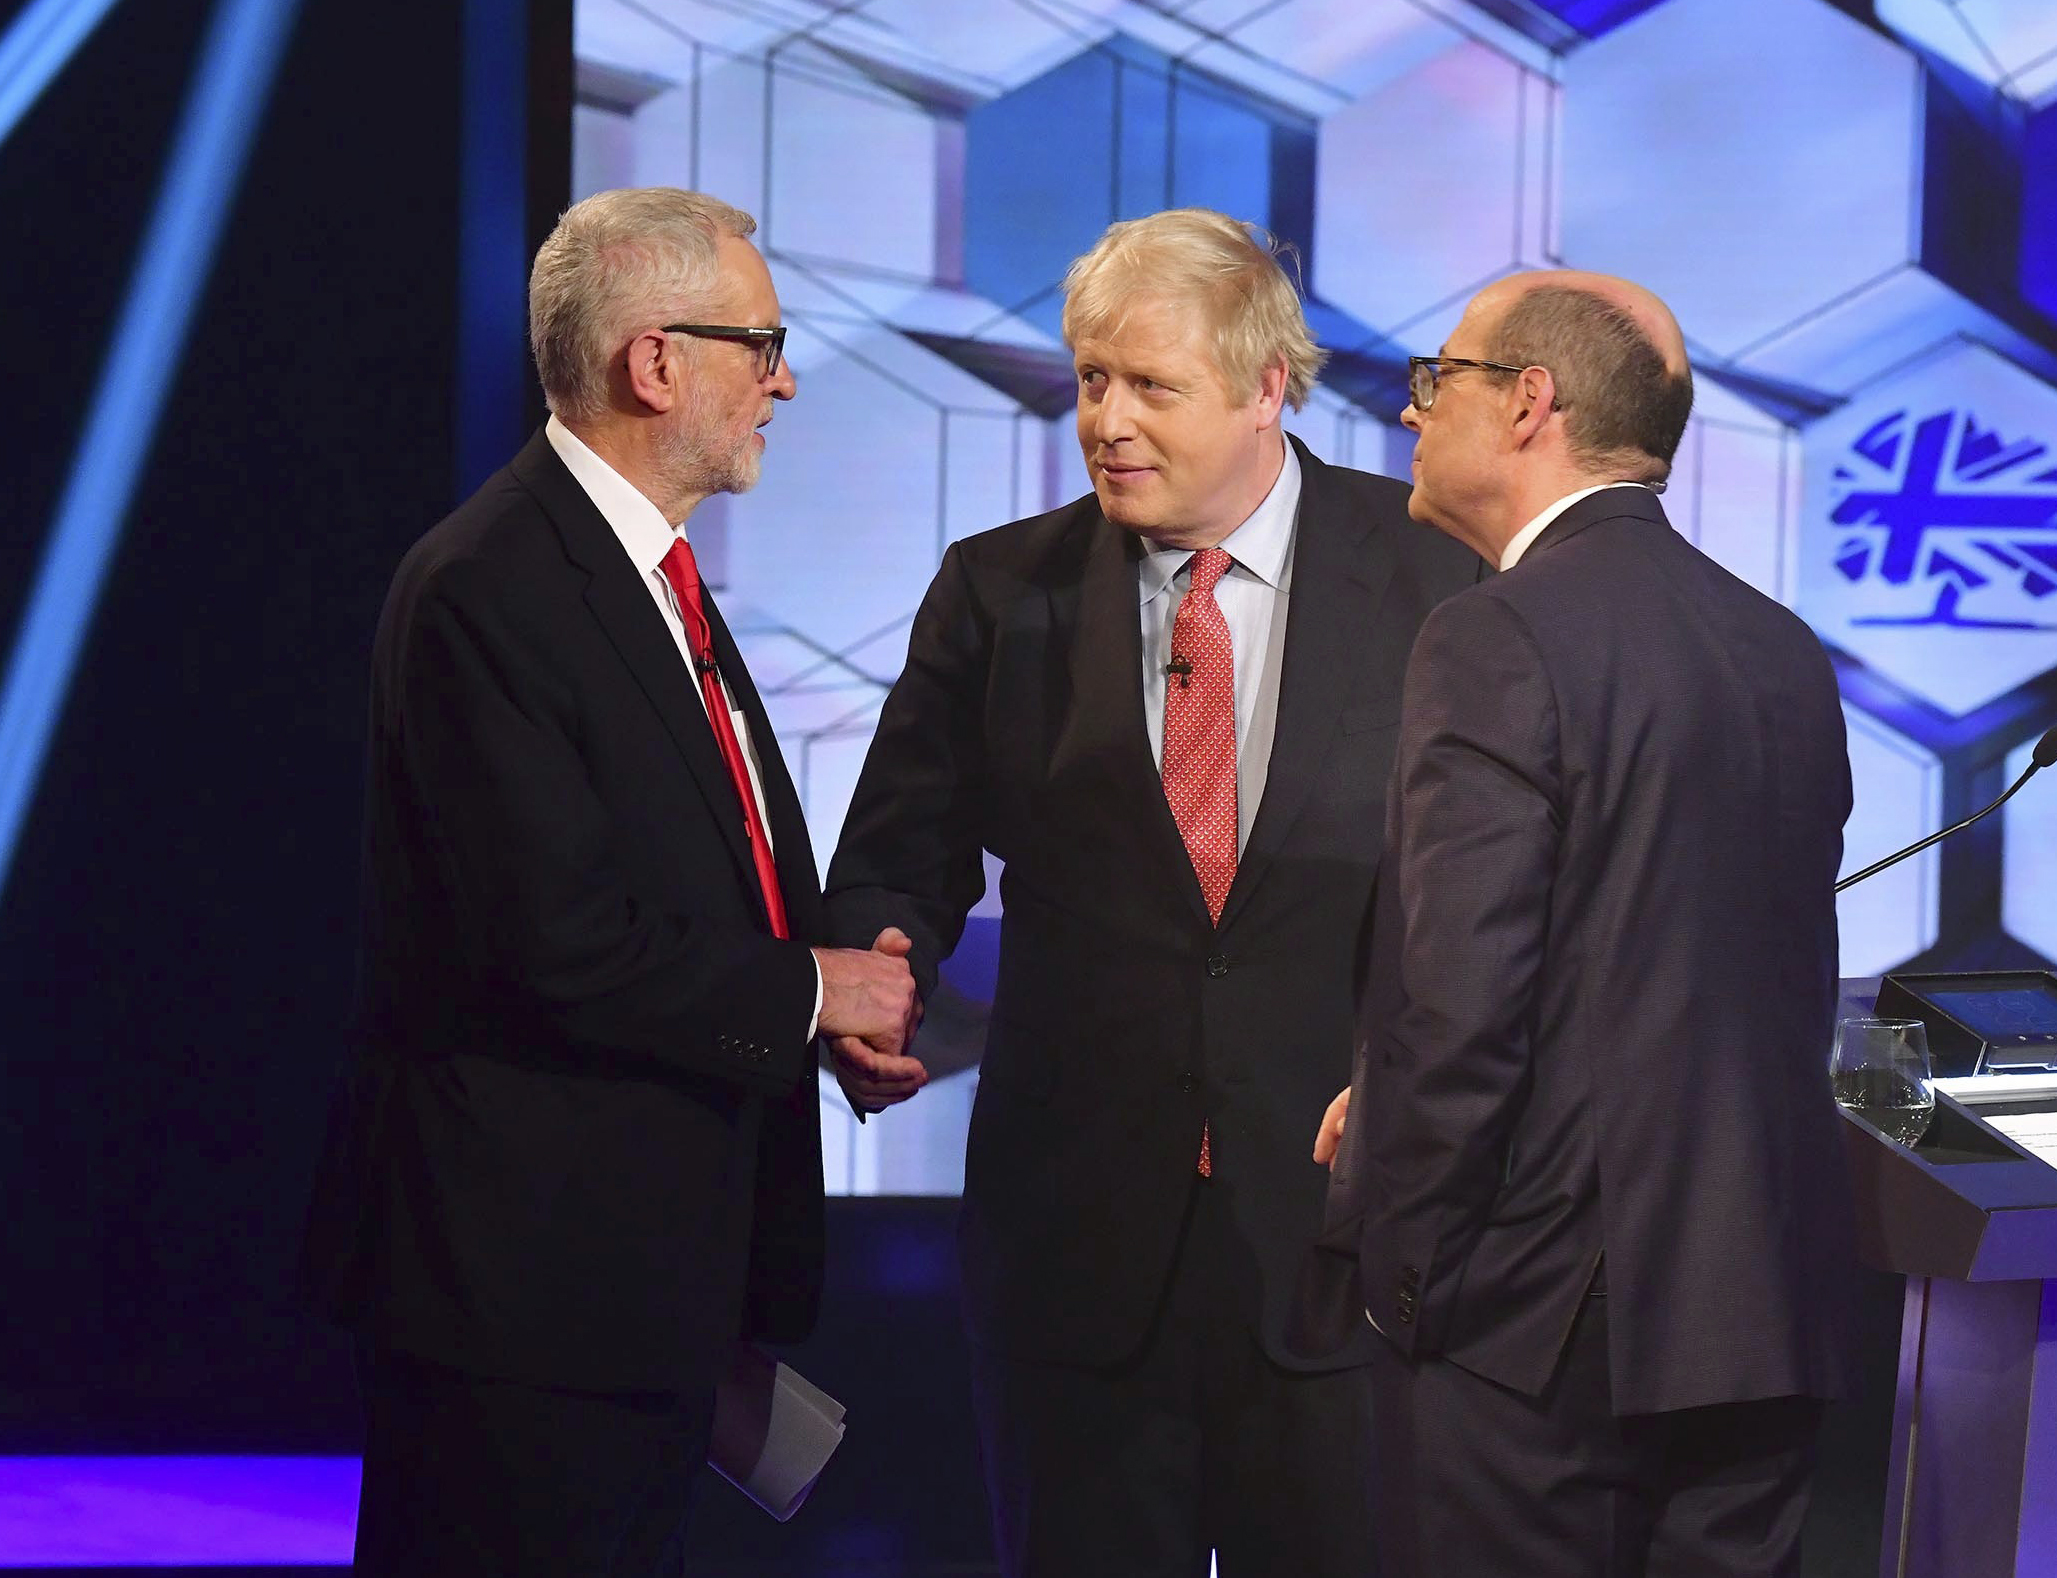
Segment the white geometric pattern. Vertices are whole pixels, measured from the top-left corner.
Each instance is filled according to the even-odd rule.
[[[2005,139],[1950,147],[1937,128],[1965,129],[1961,70],[2025,113],[2057,100],[2057,9],[2043,0],[1876,0],[1877,27],[1828,0],[1670,0],[1579,31],[1607,7],[1540,0],[578,0],[577,192],[658,182],[707,188],[756,213],[788,321],[799,398],[778,410],[758,490],[703,506],[694,537],[766,697],[826,862],[918,599],[947,543],[1086,491],[1071,422],[1069,360],[1052,332],[1056,278],[1106,223],[1177,199],[1226,207],[1297,242],[1321,333],[1343,355],[1289,427],[1326,460],[1404,476],[1412,439],[1398,424],[1406,353],[1434,351],[1476,288],[1512,270],[1561,264],[1625,273],[1658,289],[1678,312],[1698,366],[1697,402],[1664,503],[1679,531],[1749,582],[1804,612],[1844,656],[1857,808],[1846,834],[1847,870],[1921,836],[1991,772],[1984,729],[2019,740],[2026,696],[2057,714],[2057,634],[1988,631],[1902,632],[1859,622],[1910,589],[1880,571],[1891,505],[1853,526],[1833,523],[1853,444],[1868,443],[1874,469],[1905,460],[1875,428],[1911,401],[1978,394],[1980,430],[1954,429],[1971,487],[1996,488],[1985,468],[2015,466],[2024,497],[2046,487],[2028,449],[2057,441],[2057,332],[2002,274],[2057,249],[2046,181],[2022,216],[2021,258],[1948,256],[1965,193],[1996,214],[2027,190]],[[1845,970],[1872,971],[1977,942],[1942,935],[1937,897],[1948,861],[2004,863],[2005,898],[1976,924],[2057,952],[2057,887],[2043,869],[2041,800],[2026,794],[2007,811],[2004,861],[1971,841],[1919,856],[1843,899]],[[863,1129],[823,1103],[832,1189],[954,1192],[975,1071],[963,1072]],[[2033,525],[2016,525],[1957,571],[1959,611],[2007,603],[2014,622],[2045,622]],[[989,937],[998,899],[990,888],[973,921]]]
[[[1960,69],[2025,104],[2040,108],[2057,100],[2057,9],[2042,0],[1875,0],[1879,20],[1916,46],[1933,51]]]

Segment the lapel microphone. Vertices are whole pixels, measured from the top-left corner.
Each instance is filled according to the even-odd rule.
[[[1838,893],[1884,870],[1977,822],[2011,798],[2037,772],[2057,761],[2057,725],[2053,725],[2041,737],[2034,748],[2030,765],[2010,787],[1989,805],[1969,817],[1883,859],[1836,884],[1833,892]]]
[[[1192,675],[1196,668],[1191,660],[1175,653],[1172,661],[1166,665],[1164,671],[1168,680],[1175,675],[1179,680],[1181,688],[1189,688]]]

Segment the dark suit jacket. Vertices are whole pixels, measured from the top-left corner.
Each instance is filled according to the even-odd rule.
[[[1323,464],[1301,449],[1303,481],[1274,743],[1264,795],[1218,927],[1211,923],[1152,759],[1142,692],[1135,537],[1106,522],[1093,497],[952,545],[915,619],[906,669],[886,702],[829,877],[832,926],[848,939],[897,923],[914,939],[916,976],[926,990],[982,891],[981,848],[1005,861],[999,974],[969,1140],[959,1247],[974,1337],[1004,1355],[1076,1362],[1116,1361],[1140,1342],[1167,1275],[1205,1124],[1211,1125],[1214,1189],[1228,1192],[1263,1299],[1262,1328],[1274,1348],[1296,1259],[1319,1222],[1325,1176],[1308,1154],[1322,1110],[1348,1077],[1356,995],[1405,655],[1428,608],[1481,573],[1475,557],[1406,518],[1404,485]],[[1348,1343],[1313,1362],[1354,1363],[1362,1351]]]
[[[1853,1217],[1839,1128],[1825,1073],[1838,979],[1834,883],[1851,793],[1839,696],[1829,662],[1809,628],[1677,537],[1650,492],[1615,488],[1579,502],[1545,530],[1513,570],[1442,606],[1426,623],[1408,670],[1364,1038],[1332,1213],[1339,1224],[1360,1215],[1361,1300],[1403,1352],[1438,1355],[1520,1392],[1542,1391],[1604,1251],[1613,1405],[1627,1414],[1794,1394],[1831,1396],[1841,1383]]]
[[[702,1385],[739,1331],[792,1339],[811,1326],[818,1294],[823,1192],[810,1023],[817,979],[806,945],[771,937],[732,788],[689,670],[619,541],[541,435],[407,554],[390,590],[374,653],[357,1050],[333,1114],[302,1266],[311,1295],[370,1340],[484,1375],[586,1390],[682,1390]],[[804,822],[762,706],[720,617],[709,609],[718,658],[757,744],[774,846],[794,938],[820,934],[819,896]]]

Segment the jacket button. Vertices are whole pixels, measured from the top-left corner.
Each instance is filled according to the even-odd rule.
[[[1197,1090],[1199,1086],[1199,1079],[1195,1074],[1188,1072],[1181,1074],[1179,1082],[1181,1090],[1187,1093],[1191,1093]]]
[[[1418,1287],[1421,1279],[1421,1275],[1418,1269],[1412,1266],[1405,1266],[1401,1271],[1399,1280],[1403,1288],[1410,1289]]]
[[[1220,954],[1216,954],[1209,957],[1206,962],[1206,970],[1209,977],[1218,978],[1226,976],[1230,969],[1230,963],[1226,956]]]
[[[1399,1323],[1403,1325],[1412,1325],[1414,1317],[1411,1307],[1403,1307],[1397,1317]]]

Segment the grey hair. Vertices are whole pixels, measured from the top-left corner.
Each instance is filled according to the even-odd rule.
[[[562,419],[594,418],[607,407],[609,367],[631,335],[698,308],[719,278],[718,243],[723,236],[748,237],[756,228],[754,217],[712,196],[668,187],[605,191],[568,208],[537,253],[529,282],[529,337],[536,368],[549,408]]]

